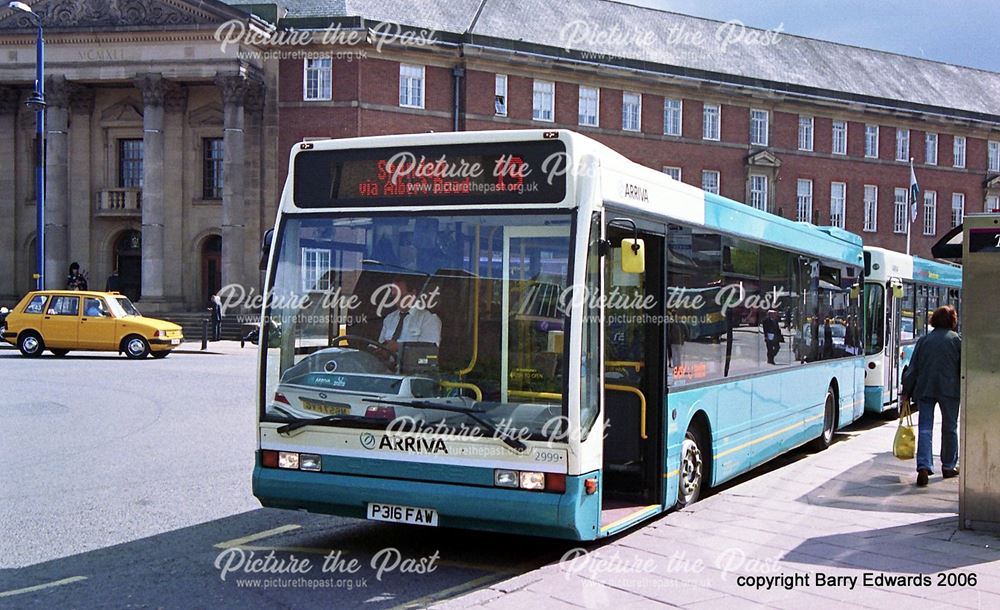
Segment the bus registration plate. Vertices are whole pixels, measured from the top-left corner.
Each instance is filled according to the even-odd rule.
[[[368,520],[373,520],[431,526],[438,526],[438,512],[434,509],[413,507],[378,503],[369,503],[367,516]]]

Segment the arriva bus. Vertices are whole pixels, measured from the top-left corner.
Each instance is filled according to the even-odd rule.
[[[588,540],[607,536],[669,509],[693,503],[705,490],[799,445],[829,446],[835,431],[862,414],[864,363],[861,326],[862,243],[855,234],[785,220],[673,180],[574,132],[529,130],[406,135],[305,142],[294,146],[268,257],[260,359],[258,444],[252,489],[263,505],[375,520]]]
[[[875,413],[884,413],[888,417],[895,416],[902,374],[908,363],[916,341],[928,332],[929,315],[940,305],[950,304],[960,311],[962,272],[960,266],[949,263],[938,262],[875,247],[865,247],[865,311],[866,321],[865,352],[868,360],[865,381],[865,410]]]

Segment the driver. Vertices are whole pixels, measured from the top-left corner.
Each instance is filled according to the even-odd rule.
[[[399,292],[399,307],[384,318],[381,332],[378,341],[394,353],[398,354],[400,343],[415,342],[432,343],[437,346],[440,342],[442,322],[438,316],[424,308],[424,304],[417,297],[420,289],[416,286],[411,285],[415,280],[402,278],[392,282]]]

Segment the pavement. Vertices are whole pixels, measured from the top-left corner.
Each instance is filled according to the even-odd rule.
[[[559,561],[432,607],[443,609],[612,608],[616,610],[664,608],[886,608],[1000,608],[1000,536],[958,529],[958,478],[945,480],[935,474],[927,488],[915,488],[915,462],[895,459],[890,452],[896,425],[873,421],[840,435],[834,445],[818,455],[796,451],[761,473],[754,472],[686,509],[673,512],[601,545],[587,545],[566,552]]]

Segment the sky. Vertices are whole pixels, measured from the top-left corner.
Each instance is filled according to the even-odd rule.
[[[1000,72],[1000,0],[660,0],[623,0],[629,3],[723,21],[738,20],[748,26],[771,29],[781,26],[786,33],[903,54],[921,58]]]

